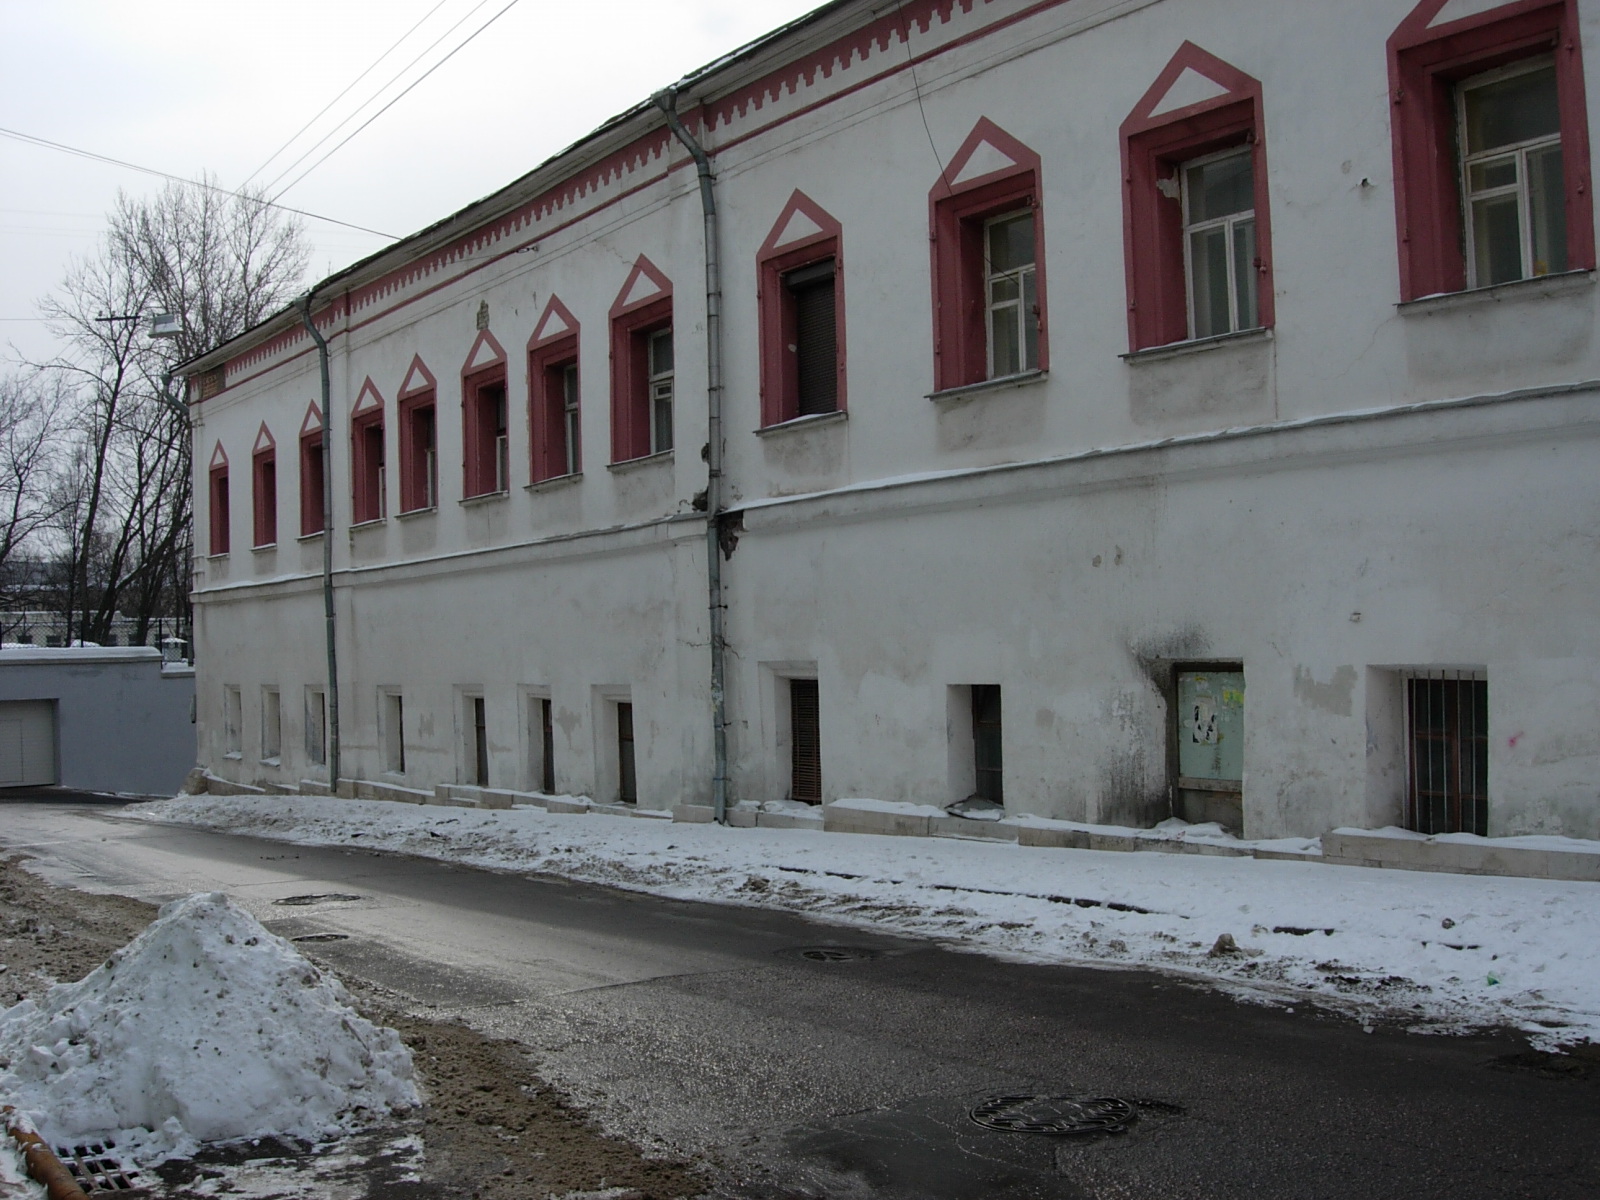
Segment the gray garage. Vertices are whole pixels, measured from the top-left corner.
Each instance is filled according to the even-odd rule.
[[[193,667],[163,665],[159,651],[145,647],[25,648],[0,649],[0,788],[61,786],[77,790],[152,795],[175,794],[195,760]]]

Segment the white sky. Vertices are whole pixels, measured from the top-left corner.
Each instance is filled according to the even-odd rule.
[[[461,18],[472,14],[373,105],[278,185],[282,187],[411,80],[506,5],[500,0],[0,0],[0,126],[186,177],[212,170],[224,186],[236,187],[437,4],[439,9],[259,178],[267,182]],[[283,203],[396,235],[411,233],[510,181],[666,83],[816,6],[819,0],[519,0],[505,15],[284,196]],[[90,252],[119,187],[138,195],[159,190],[162,180],[0,137],[0,358],[47,357],[53,341],[36,317],[35,300],[57,287],[70,257]],[[385,240],[310,220],[315,279],[379,248]]]

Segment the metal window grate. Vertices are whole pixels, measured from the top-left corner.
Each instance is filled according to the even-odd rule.
[[[975,796],[996,804],[1003,804],[1002,728],[1001,723],[1001,690],[999,685],[971,685],[971,694],[974,752]]]
[[[1407,827],[1426,834],[1464,832],[1487,835],[1488,795],[1488,729],[1487,682],[1469,672],[1452,672],[1450,678],[1415,677],[1407,679],[1408,771]]]
[[[485,698],[479,696],[471,699],[473,725],[474,783],[480,787],[487,787],[489,782],[488,747]]]
[[[819,804],[821,800],[820,725],[818,681],[812,679],[790,679],[792,773],[791,796],[793,800],[809,804]]]
[[[143,1192],[143,1182],[137,1169],[125,1165],[112,1155],[116,1145],[110,1141],[84,1145],[55,1147],[55,1153],[75,1183],[85,1192],[93,1196],[108,1194]]]
[[[541,764],[541,788],[547,795],[555,792],[553,752],[554,746],[552,702],[548,697],[538,701],[540,707],[542,759]]]
[[[637,793],[635,767],[635,749],[633,715],[633,705],[628,702],[620,702],[616,704],[619,781],[619,800],[623,803],[632,804],[637,803]]]

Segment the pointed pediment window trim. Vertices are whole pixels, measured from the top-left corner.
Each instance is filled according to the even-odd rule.
[[[229,464],[228,456],[220,440],[215,445],[209,464],[209,470],[226,469]]]
[[[947,164],[936,191],[941,196],[960,193],[1029,171],[1038,172],[1041,160],[1037,153],[1001,128],[985,116],[979,120]]]
[[[320,408],[314,401],[309,404],[299,430],[301,437],[314,436],[320,436],[322,431],[322,416]]]
[[[527,344],[527,350],[534,350],[554,340],[576,336],[580,328],[580,323],[573,313],[556,295],[552,294],[541,313]]]
[[[275,450],[276,443],[267,425],[264,421],[260,426],[253,447],[252,454],[260,454],[268,451]]]
[[[478,332],[463,363],[462,376],[478,374],[505,365],[507,358],[505,350],[489,330],[485,329]]]
[[[397,398],[403,400],[423,392],[437,391],[437,380],[419,355],[414,356],[407,370]]]
[[[1123,136],[1140,133],[1157,126],[1169,124],[1232,104],[1250,101],[1260,96],[1261,88],[1259,81],[1191,42],[1185,41],[1134,107],[1122,127]],[[1198,89],[1186,95],[1179,83]],[[1207,82],[1216,89],[1208,95],[1202,90]],[[1166,104],[1170,96],[1175,103]]]
[[[364,417],[376,412],[381,413],[384,406],[384,399],[369,375],[364,381],[358,393],[356,402],[351,411],[352,418]]]
[[[609,312],[612,319],[672,296],[672,284],[669,278],[646,256],[641,253],[633,264]]]

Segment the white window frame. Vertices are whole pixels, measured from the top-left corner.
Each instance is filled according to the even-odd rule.
[[[998,312],[1012,307],[1017,311],[1015,357],[1020,366],[1018,371],[1006,374],[1022,374],[1038,369],[1036,341],[1032,361],[1029,356],[1025,321],[1032,320],[1037,326],[1038,314],[1025,307],[1029,279],[1033,281],[1035,297],[1037,294],[1037,237],[1035,241],[1035,257],[1029,264],[1009,270],[994,270],[991,258],[991,231],[995,226],[1024,218],[1031,222],[1034,218],[1034,208],[1026,207],[985,219],[982,230],[982,248],[984,265],[985,337],[987,359],[986,366],[987,379],[1001,378],[997,372],[994,316]],[[1010,279],[1016,282],[1016,295],[1014,299],[996,302],[994,298],[995,283]]]
[[[578,364],[574,361],[567,364],[562,368],[562,413],[564,436],[564,465],[567,476],[577,474],[579,469],[580,431],[579,383]]]
[[[1555,68],[1554,55],[1545,54],[1513,63],[1466,79],[1455,86],[1456,132],[1460,160],[1459,171],[1468,289],[1489,285],[1478,280],[1478,258],[1475,237],[1474,202],[1514,194],[1517,199],[1522,279],[1535,278],[1532,209],[1528,165],[1529,154],[1563,146],[1562,130],[1558,127],[1556,133],[1473,153],[1468,153],[1466,101],[1469,92],[1522,75]],[[1515,158],[1517,177],[1516,183],[1474,192],[1471,186],[1471,170],[1476,166],[1507,157]],[[1563,152],[1563,171],[1567,167]]]
[[[1257,254],[1252,258],[1259,259],[1259,228],[1253,203],[1249,209],[1202,221],[1190,222],[1191,190],[1189,184],[1189,170],[1234,157],[1253,156],[1252,146],[1233,147],[1183,162],[1177,170],[1182,203],[1182,237],[1188,334],[1191,341],[1200,336],[1197,327],[1196,281],[1192,250],[1193,235],[1220,228],[1225,231],[1229,327],[1223,334],[1243,332],[1260,326],[1259,311],[1254,326],[1242,326],[1238,303],[1239,283],[1237,278],[1235,246],[1236,227],[1246,221],[1255,227]],[[1256,164],[1252,161],[1252,182]]]
[[[660,338],[673,339],[673,329],[669,326],[646,334],[646,345],[650,431],[650,450],[652,454],[663,453],[673,448],[673,419],[676,346],[672,348],[673,366],[663,370],[656,370],[656,347]]]

